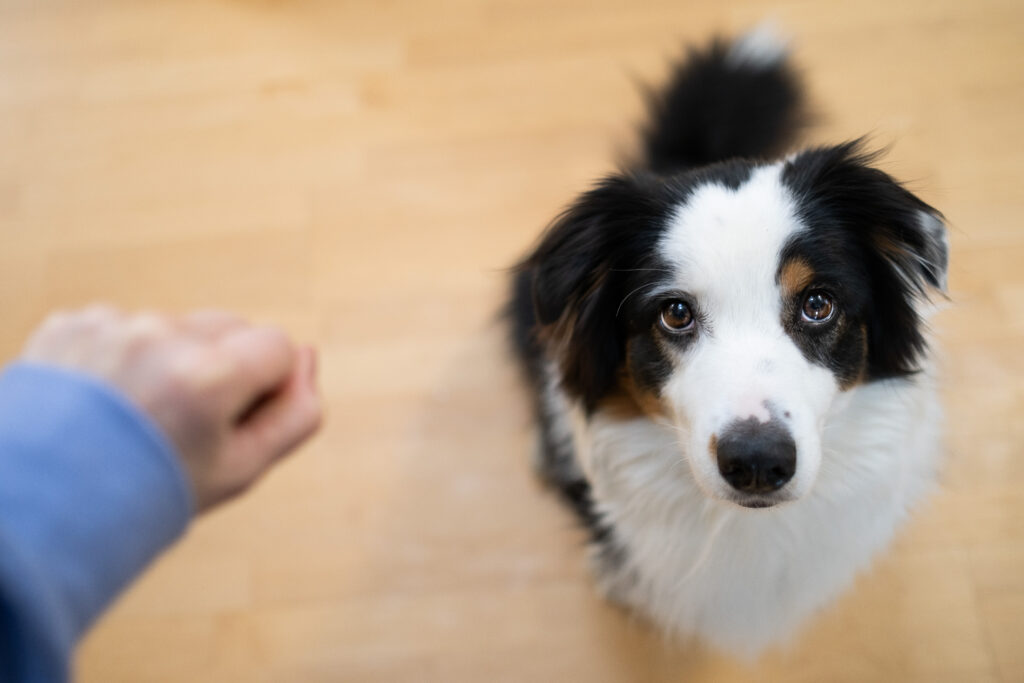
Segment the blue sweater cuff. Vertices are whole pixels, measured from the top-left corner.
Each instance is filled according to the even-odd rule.
[[[156,425],[125,397],[103,382],[82,374],[50,366],[16,363],[0,374],[0,555],[0,603],[20,624],[22,641],[35,633],[37,647],[66,658],[78,637],[116,596],[166,547],[183,533],[194,510],[193,496],[172,445]]]

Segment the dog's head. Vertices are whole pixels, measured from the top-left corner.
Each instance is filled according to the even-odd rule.
[[[703,491],[748,507],[762,507],[801,497],[813,487],[822,457],[822,432],[827,413],[838,397],[858,384],[915,373],[926,346],[918,307],[930,288],[943,289],[948,255],[942,216],[876,168],[855,142],[839,146],[811,150],[772,165],[735,161],[672,177],[613,175],[582,196],[555,222],[525,266],[532,272],[537,320],[559,363],[564,388],[590,412],[625,396],[678,431],[682,452]]]

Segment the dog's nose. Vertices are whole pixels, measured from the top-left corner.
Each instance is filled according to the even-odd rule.
[[[787,429],[774,420],[764,424],[751,417],[750,419],[731,424],[717,441],[716,456],[719,470],[724,479],[734,488],[744,493],[769,493],[783,487],[794,475],[796,468],[796,446]]]

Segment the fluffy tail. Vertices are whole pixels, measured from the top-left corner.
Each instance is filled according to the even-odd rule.
[[[643,167],[659,173],[671,173],[736,157],[765,158],[782,153],[807,121],[802,84],[789,63],[786,42],[765,25],[730,43],[717,39],[705,50],[691,50],[688,58],[677,65],[669,82],[662,92],[652,94],[649,101],[650,121],[643,133]]]

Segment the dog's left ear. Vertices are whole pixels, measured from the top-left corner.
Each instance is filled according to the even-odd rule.
[[[918,218],[924,238],[921,248],[924,258],[920,265],[924,268],[928,282],[943,293],[947,292],[948,282],[948,270],[949,250],[947,230],[943,216],[936,210],[926,205],[919,212]]]
[[[881,202],[879,218],[870,234],[871,245],[918,295],[928,299],[929,288],[944,292],[947,288],[948,258],[948,242],[944,220],[939,212],[926,204],[886,175],[888,182],[876,197],[876,202]],[[881,216],[887,216],[887,220],[881,220]]]
[[[803,221],[855,247],[856,253],[850,255],[864,265],[871,289],[869,308],[864,314],[868,325],[868,371],[875,378],[906,375],[915,372],[926,345],[919,313],[919,303],[929,298],[933,291],[944,292],[946,288],[948,264],[948,244],[943,216],[873,164],[879,155],[864,151],[860,140],[837,146],[810,150],[791,159],[784,170],[784,180],[798,197]]]

